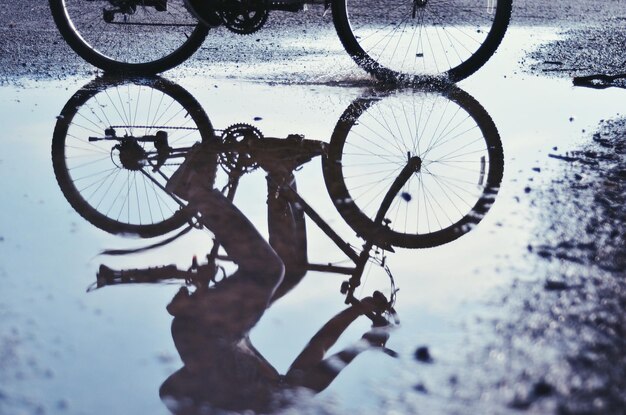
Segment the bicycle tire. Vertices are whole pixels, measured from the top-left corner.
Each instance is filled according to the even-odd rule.
[[[153,75],[175,67],[189,58],[202,44],[208,33],[208,28],[199,22],[186,7],[183,0],[162,0],[167,6],[167,11],[157,11],[155,7],[138,5],[138,0],[128,2],[135,5],[135,13],[115,13],[111,22],[105,20],[105,9],[101,6],[110,2],[104,0],[99,2],[80,0],[49,0],[50,9],[55,23],[63,38],[74,51],[87,62],[107,72],[122,73],[136,75]]]
[[[68,101],[62,110],[55,125],[51,151],[53,167],[57,182],[66,199],[79,215],[98,228],[112,234],[123,234],[149,238],[162,235],[179,228],[189,221],[189,217],[171,197],[166,194],[140,171],[126,168],[113,149],[115,142],[107,141],[90,141],[90,135],[104,135],[106,129],[119,122],[130,124],[127,120],[146,119],[156,125],[116,128],[132,134],[133,130],[140,130],[144,134],[150,134],[164,127],[169,128],[169,145],[179,147],[190,146],[197,142],[215,139],[213,128],[207,116],[193,96],[180,86],[162,78],[136,80],[106,77],[94,80],[75,93]],[[179,165],[164,165],[159,169],[160,175],[154,174],[153,178],[163,186]],[[140,107],[141,94],[146,97],[146,106]],[[216,159],[210,169],[217,170]]]
[[[332,4],[333,20],[336,31],[346,51],[359,66],[381,81],[401,84],[421,83],[435,77],[444,77],[453,82],[466,78],[483,66],[496,51],[506,32],[511,16],[512,0],[394,0],[383,3],[378,0],[334,0]]]
[[[443,90],[417,90],[380,97],[376,96],[358,98],[347,108],[337,123],[329,145],[328,155],[323,160],[323,169],[326,186],[333,203],[342,217],[360,236],[381,246],[389,245],[408,248],[426,248],[445,244],[468,232],[481,221],[494,202],[503,176],[503,151],[498,131],[487,111],[471,96],[457,87],[451,86]],[[384,217],[393,216],[391,223],[374,223],[383,196],[401,168],[406,164],[407,150],[416,154],[423,160],[420,170],[412,175],[395,197]],[[394,173],[386,175],[389,164]],[[351,154],[351,148],[358,150]],[[365,163],[371,157],[372,163]]]

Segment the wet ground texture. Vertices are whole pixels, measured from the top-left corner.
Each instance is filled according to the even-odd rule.
[[[477,75],[463,84],[490,112],[503,138],[505,174],[495,206],[476,229],[451,244],[430,250],[399,250],[390,267],[398,271],[400,328],[390,332],[389,346],[400,354],[395,358],[369,350],[337,379],[338,386],[316,400],[307,394],[288,397],[300,403],[286,413],[361,413],[626,414],[626,127],[624,97],[626,3],[622,1],[528,1],[515,2],[510,32],[516,42],[504,43],[494,61],[520,46],[517,61],[486,69],[493,77]],[[69,208],[50,170],[50,138],[57,116],[71,95],[98,72],[71,53],[53,25],[46,1],[5,2],[0,13],[0,81],[5,85],[3,103],[12,134],[5,144],[14,151],[0,156],[7,215],[0,229],[0,278],[6,288],[0,296],[0,414],[87,413],[167,413],[159,393],[165,381],[182,369],[170,331],[171,316],[164,311],[179,287],[105,289],[85,296],[84,288],[93,282],[100,263],[110,263],[97,254],[104,248],[137,248],[136,240],[129,243],[98,232]],[[189,62],[167,74],[198,96],[216,129],[243,122],[279,130],[278,137],[307,131],[307,137],[329,137],[342,113],[360,99],[410,103],[416,95],[368,90],[374,81],[352,66],[337,43],[327,46],[334,29],[318,4],[306,14],[279,14],[267,31],[242,38],[228,33],[208,41]],[[268,311],[252,340],[282,373],[315,332],[341,307],[336,280],[306,280]],[[190,246],[209,243],[209,237],[197,237],[138,260],[111,260],[117,268],[152,266],[171,260],[188,266]],[[265,178],[261,177],[245,191],[251,195],[243,211],[265,227]],[[565,101],[534,108],[533,101],[549,101],[553,90],[576,101],[580,114],[571,113]],[[323,194],[321,172],[304,169],[297,178]],[[326,247],[313,237],[310,249],[327,261]],[[370,329],[369,322],[348,333],[355,340]],[[574,77],[589,77],[582,86],[573,87]],[[529,106],[521,113],[511,95]],[[37,177],[18,160],[30,160]],[[276,340],[276,331],[296,334]],[[529,84],[537,91],[522,99]],[[38,88],[50,103],[51,109],[38,96]],[[537,119],[524,120],[525,112],[537,115]],[[40,117],[30,125],[29,113]],[[16,171],[19,179],[6,181]],[[317,202],[315,190],[308,196]]]
[[[505,323],[517,328],[525,327],[524,333],[535,333],[526,339],[529,343],[546,342],[561,355],[563,367],[553,370],[554,376],[527,379],[525,389],[510,403],[514,407],[527,410],[534,401],[554,397],[557,413],[623,413],[626,406],[626,397],[623,373],[626,325],[626,293],[624,283],[626,272],[625,209],[626,121],[619,117],[601,121],[595,132],[586,134],[587,142],[581,149],[563,153],[556,146],[548,156],[563,163],[563,173],[537,192],[530,182],[528,188],[532,198],[545,209],[545,222],[550,224],[537,235],[537,243],[528,245],[528,252],[548,263],[543,288],[533,287],[534,295],[521,302],[512,293],[507,302],[513,304],[523,320]],[[522,61],[528,71],[546,76],[570,79],[578,88],[625,88],[626,62],[623,4],[612,2],[620,7],[613,12],[592,14],[600,19],[599,24],[580,24],[561,33],[560,39],[541,46]]]
[[[502,300],[495,301],[513,318],[498,318],[493,324],[501,337],[499,342],[488,347],[489,352],[503,355],[509,371],[494,388],[500,388],[509,393],[509,408],[536,413],[584,414],[623,413],[626,402],[624,379],[626,310],[624,208],[625,120],[609,120],[601,123],[586,145],[578,151],[561,152],[555,146],[548,156],[560,163],[562,172],[546,185],[538,187],[530,180],[527,189],[530,200],[539,207],[542,225],[527,247],[529,263],[537,261],[537,268],[522,266],[518,273],[518,278]]]

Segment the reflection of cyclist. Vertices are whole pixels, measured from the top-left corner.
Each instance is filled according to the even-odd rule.
[[[202,185],[206,180],[202,173],[201,151],[196,148],[170,181],[167,186],[201,214],[203,224],[212,231],[238,267],[237,271],[211,289],[198,289],[191,295],[186,288],[181,289],[168,306],[168,310],[173,316],[172,335],[184,366],[168,378],[161,387],[160,394],[167,406],[176,414],[199,413],[205,406],[230,410],[269,411],[280,399],[280,390],[302,386],[316,392],[327,387],[343,368],[366,347],[353,347],[324,360],[325,353],[336,341],[340,334],[364,311],[351,306],[334,317],[316,334],[285,375],[281,376],[251,344],[248,335],[270,303],[293,287],[303,276],[306,262],[304,231],[302,214],[280,198],[269,197],[270,246],[243,214],[220,192]],[[385,342],[368,335],[364,346]],[[364,302],[366,308],[374,308],[374,301],[367,298]],[[271,190],[278,172],[274,172],[269,180]]]

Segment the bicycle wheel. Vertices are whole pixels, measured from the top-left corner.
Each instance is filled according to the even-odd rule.
[[[184,0],[49,0],[51,11],[55,22],[62,36],[75,52],[89,63],[105,71],[138,74],[154,74],[170,69],[186,60],[200,47],[208,32],[208,28],[198,22],[185,5]]]
[[[358,65],[382,81],[407,83],[418,82],[425,77],[444,76],[455,82],[469,76],[481,67],[495,52],[505,34],[511,15],[511,0],[394,0],[382,2],[378,0],[334,0],[332,6],[334,26],[345,49]]]
[[[161,235],[180,227],[189,220],[178,204],[164,189],[165,183],[183,161],[188,148],[197,142],[214,139],[214,131],[208,118],[196,100],[182,87],[160,78],[138,81],[111,79],[98,79],[88,84],[71,97],[61,112],[55,127],[52,143],[52,155],[53,167],[58,184],[69,203],[81,216],[98,228],[113,234],[126,234],[148,237]],[[150,138],[160,136],[166,139],[160,143]]]
[[[325,182],[330,196],[339,212],[349,225],[361,236],[382,246],[389,245],[411,248],[422,248],[436,246],[452,241],[472,229],[484,216],[494,202],[503,175],[503,152],[497,128],[483,107],[468,94],[455,86],[443,91],[416,91],[400,93],[382,98],[374,97],[356,99],[346,110],[336,125],[323,166]],[[398,177],[417,156],[421,164],[398,184]]]

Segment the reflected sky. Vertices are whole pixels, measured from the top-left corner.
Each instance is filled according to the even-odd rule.
[[[205,228],[216,237],[205,264],[202,260],[187,272],[172,267],[115,270],[101,264],[95,288],[130,283],[151,283],[178,278],[196,290],[181,289],[166,308],[173,317],[172,337],[184,366],[169,377],[160,388],[160,396],[174,413],[200,412],[205,405],[226,409],[264,411],[287,404],[285,390],[304,390],[316,393],[324,391],[348,364],[369,348],[383,347],[390,333],[377,330],[364,333],[359,342],[328,357],[326,352],[360,315],[367,315],[375,326],[391,327],[397,320],[394,309],[396,289],[385,251],[394,252],[393,247],[430,247],[445,244],[472,230],[492,207],[502,179],[503,163],[501,140],[489,114],[472,97],[457,87],[401,91],[365,91],[340,115],[329,142],[305,139],[303,134],[291,134],[284,138],[268,137],[251,124],[238,123],[222,129],[212,124],[198,102],[183,87],[163,79],[136,81],[104,77],[91,82],[72,96],[57,118],[52,141],[52,158],[55,176],[66,199],[85,220],[108,234],[158,238],[183,227],[183,231],[150,245],[150,249],[163,248],[195,228]],[[308,270],[347,275],[341,289],[350,307],[333,316],[315,335],[282,376],[250,342],[249,334],[269,306],[297,286]],[[331,202],[355,233],[365,240],[361,249],[344,240],[297,191],[294,172],[314,158],[320,158]],[[235,204],[254,204],[246,195],[235,197],[244,176],[258,170],[266,172],[269,244]],[[307,261],[306,221],[313,222],[353,265],[325,260],[318,264]],[[360,285],[373,274],[372,267],[378,264],[391,280],[391,288],[363,297]],[[221,265],[222,258],[235,263],[238,269],[230,276]]]
[[[81,218],[64,198],[55,179],[50,156],[52,134],[63,105],[89,80],[80,79],[63,86],[43,82],[25,89],[3,87],[0,100],[5,147],[0,162],[4,206],[0,226],[0,278],[4,286],[0,303],[2,350],[1,390],[10,412],[83,413],[105,413],[168,413],[157,392],[165,380],[183,366],[170,334],[171,317],[165,309],[179,289],[177,284],[108,287],[88,294],[84,290],[94,282],[100,263],[118,270],[171,264],[188,268],[192,255],[205,256],[213,235],[204,231],[190,232],[167,246],[130,257],[109,258],[97,255],[106,248],[132,249],[149,244],[152,240],[124,238],[101,231]],[[569,82],[500,74],[488,67],[462,85],[488,112],[499,130],[505,154],[505,173],[495,205],[473,231],[448,244],[426,250],[399,249],[387,258],[399,288],[396,306],[402,324],[391,333],[387,346],[400,354],[397,359],[371,349],[355,360],[328,388],[313,400],[301,400],[301,411],[338,413],[353,409],[366,413],[380,413],[380,408],[398,408],[401,412],[423,407],[438,412],[464,407],[467,398],[476,410],[483,408],[477,391],[466,385],[460,392],[450,385],[450,378],[472,379],[462,368],[466,358],[459,350],[471,350],[479,340],[466,334],[476,316],[489,317],[488,300],[495,288],[507,286],[514,277],[533,279],[533,273],[520,273],[534,213],[523,197],[528,178],[540,184],[561,167],[546,156],[557,146],[560,153],[576,147],[585,130],[591,131],[599,120],[616,115],[622,91],[595,92],[571,87]],[[304,134],[306,138],[329,141],[338,120],[353,101],[369,91],[364,89],[293,85],[277,87],[256,84],[189,78],[178,82],[195,97],[214,125],[224,128],[239,122],[250,123],[269,136],[284,137],[291,133]],[[250,335],[253,345],[283,374],[318,329],[344,307],[339,289],[341,278],[313,272],[265,313]],[[358,239],[327,196],[320,162],[312,161],[296,173],[301,195],[346,239],[358,246]],[[237,206],[267,240],[267,185],[262,170],[249,174],[237,190]],[[308,226],[309,260],[318,262],[341,261],[345,256],[312,226]],[[330,354],[350,346],[370,329],[370,322],[365,318],[347,329]],[[436,363],[429,366],[413,359],[417,346],[427,345]],[[371,274],[358,295],[369,295],[386,276]],[[502,100],[502,91],[513,91],[516,100]],[[430,394],[422,394],[413,387],[422,383]]]

